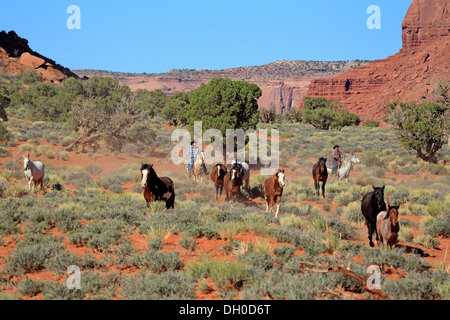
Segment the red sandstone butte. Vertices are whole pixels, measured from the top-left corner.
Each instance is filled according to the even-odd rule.
[[[450,26],[450,0],[414,0],[407,12],[402,25],[402,31],[403,47],[399,53],[382,60],[377,60],[331,78],[314,80],[310,84],[307,96],[316,97],[323,97],[346,104],[350,111],[360,116],[363,121],[370,120],[381,120],[384,114],[383,108],[386,103],[394,100],[407,101],[417,101],[430,100],[434,84],[439,81],[450,81],[450,38],[449,34]]]

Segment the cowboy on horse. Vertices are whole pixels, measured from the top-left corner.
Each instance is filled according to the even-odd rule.
[[[335,145],[333,148],[332,156],[332,160],[333,166],[331,173],[331,176],[335,175],[335,174],[337,170],[339,166],[340,168],[340,161],[342,157],[342,156],[339,150],[339,145]]]
[[[199,152],[199,148],[196,145],[195,141],[191,141],[191,145],[188,149],[185,158],[185,162],[187,159],[186,165],[187,166],[189,175],[191,174],[191,171],[194,165],[196,157]]]

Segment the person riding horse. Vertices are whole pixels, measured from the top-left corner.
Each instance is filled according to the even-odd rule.
[[[199,149],[196,145],[195,141],[191,141],[191,145],[188,149],[185,157],[185,161],[188,160],[188,162],[186,162],[186,166],[188,166],[188,171],[189,175],[191,175],[191,171],[194,165],[196,157],[200,150]]]
[[[332,157],[333,168],[332,169],[331,176],[334,176],[337,170],[340,166],[340,161],[342,157],[342,156],[339,150],[339,145],[335,145],[333,148]]]

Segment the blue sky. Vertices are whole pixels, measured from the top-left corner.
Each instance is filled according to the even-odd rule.
[[[315,1],[293,0],[229,0],[225,1],[211,0],[149,0],[135,1],[35,0],[2,1],[0,13],[0,30],[15,30],[18,35],[27,39],[32,49],[71,69],[97,69],[126,72],[163,72],[173,69],[219,69],[260,65],[278,60],[325,60],[382,59],[398,52],[401,47],[401,23],[412,0],[319,0]],[[81,30],[69,30],[65,24],[70,15],[66,12],[69,5],[78,5],[81,11]],[[381,10],[381,29],[368,30],[366,22],[370,15],[366,11],[370,5],[377,5]]]

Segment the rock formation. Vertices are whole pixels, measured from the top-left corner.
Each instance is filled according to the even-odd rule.
[[[15,74],[31,69],[37,70],[41,74],[45,81],[59,83],[66,78],[71,77],[79,78],[76,74],[58,64],[54,61],[39,54],[31,50],[26,39],[21,38],[13,31],[8,32],[2,31],[0,34],[0,57],[1,65],[8,73]]]
[[[450,4],[449,0],[414,0],[409,9],[403,21],[403,47],[400,52],[383,60],[377,60],[329,79],[313,80],[306,95],[314,97],[323,97],[345,103],[351,112],[358,114],[362,120],[379,120],[384,116],[383,108],[386,103],[394,100],[407,101],[418,101],[429,100],[432,92],[434,83],[438,81],[450,81],[450,18],[449,14]]]

